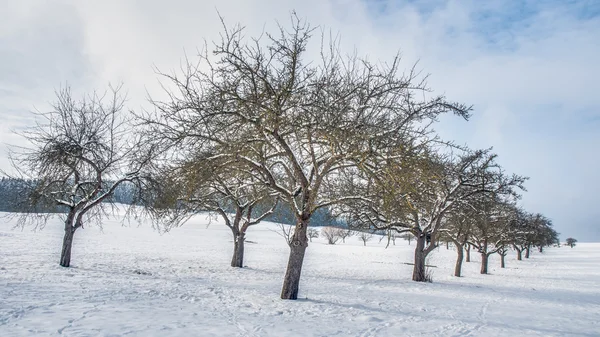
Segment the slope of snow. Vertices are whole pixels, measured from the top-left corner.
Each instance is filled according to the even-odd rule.
[[[118,219],[106,220],[103,229],[88,227],[75,233],[71,268],[58,267],[62,236],[62,226],[57,218],[42,231],[12,229],[14,222],[0,218],[0,336],[337,336],[600,336],[600,244],[580,244],[574,248],[551,248],[541,254],[536,251],[529,260],[516,261],[514,253],[507,256],[507,268],[501,270],[497,256],[490,259],[490,275],[479,275],[479,257],[473,253],[473,262],[464,264],[464,278],[452,277],[456,252],[442,247],[435,251],[429,262],[432,267],[434,283],[411,282],[413,246],[402,240],[387,248],[375,238],[364,247],[357,237],[348,238],[344,244],[326,245],[324,239],[314,239],[307,251],[298,301],[285,301],[278,299],[289,251],[284,239],[274,232],[276,225],[267,222],[249,229],[247,240],[245,269],[229,268],[232,246],[231,234],[224,225],[213,221],[209,227],[205,216],[198,216],[181,228],[159,235],[146,224],[122,227]]]

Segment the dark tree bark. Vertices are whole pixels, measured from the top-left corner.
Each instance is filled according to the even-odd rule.
[[[538,248],[539,252],[542,253],[543,253],[543,246],[540,245]]]
[[[456,262],[454,276],[459,277],[461,277],[461,273],[463,260],[463,249],[464,249],[462,245],[456,244],[456,241],[455,244],[457,252],[457,260]]]
[[[244,233],[240,233],[236,235],[234,233],[234,251],[231,264],[232,267],[242,268],[243,266],[244,254],[244,247],[245,237]]]
[[[471,246],[468,244],[466,244],[466,248],[465,249],[466,255],[465,262],[471,262],[471,253],[470,255],[471,250]]]
[[[449,250],[449,243],[450,242],[446,241],[446,249]]]
[[[426,281],[425,263],[427,252],[425,251],[426,237],[425,233],[420,233],[416,239],[417,245],[415,250],[414,265],[412,279],[413,281],[422,282]]]
[[[480,273],[483,274],[488,274],[488,261],[489,255],[486,253],[482,252],[481,255],[481,269]]]
[[[465,245],[469,246],[468,245],[468,244],[469,243],[457,241],[459,240],[451,236],[451,239],[453,243],[456,248],[457,254],[457,258],[455,266],[454,276],[457,277],[461,277],[462,268],[462,264],[464,259],[464,255]]]
[[[517,252],[517,260],[521,261],[522,259],[522,249],[518,248],[520,247],[515,246],[514,247]]]
[[[69,228],[65,228],[65,234],[63,240],[61,256],[60,261],[60,266],[65,267],[70,267],[71,255],[72,246],[75,229],[70,226],[69,224]]]
[[[530,256],[530,245],[528,245],[525,249],[525,258],[529,258]]]
[[[298,296],[299,285],[303,261],[308,244],[307,231],[310,215],[302,216],[302,220],[299,221],[296,226],[295,231],[290,241],[290,254],[281,294],[281,299],[287,299],[296,300]]]
[[[74,233],[77,227],[72,225],[75,219],[75,212],[72,208],[66,219],[64,228],[65,234],[64,233],[62,248],[60,260],[60,266],[65,267],[70,267],[71,255]]]
[[[505,254],[500,254],[501,258],[501,268],[505,268]]]

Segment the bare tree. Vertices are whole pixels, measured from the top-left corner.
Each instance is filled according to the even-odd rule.
[[[552,220],[548,218],[544,215],[537,212],[533,217],[533,225],[535,229],[535,235],[532,244],[538,247],[538,251],[542,254],[544,247],[551,246],[559,242],[559,234],[554,230]]]
[[[372,239],[373,235],[369,233],[365,232],[360,232],[359,236],[358,234],[359,240],[361,240],[363,243],[365,247],[368,240],[369,242]]]
[[[340,238],[341,238],[343,243],[345,243],[345,239],[354,235],[354,233],[352,230],[348,229],[339,228],[338,230],[339,234],[338,234]]]
[[[321,233],[327,240],[328,244],[333,245],[337,243],[341,237],[340,235],[342,231],[341,232],[339,228],[331,227],[325,227],[321,229]]]
[[[293,237],[293,227],[282,223],[278,223],[277,225],[277,229],[275,232],[284,238],[288,244],[289,245],[290,244]]]
[[[476,220],[473,225],[470,235],[469,244],[478,250],[481,256],[481,274],[488,274],[488,261],[490,256],[501,251],[500,255],[503,262],[507,247],[512,241],[512,226],[515,213],[513,211],[515,207],[511,203],[501,199],[496,196],[480,196],[478,203],[474,206],[477,210],[474,216]]]
[[[318,230],[314,228],[309,228],[307,234],[308,237],[311,243],[313,238],[318,238],[319,236],[319,230]]]
[[[172,194],[170,209],[177,211],[182,208],[186,208],[184,212],[180,212],[180,217],[171,216],[170,212],[166,212],[169,221],[163,222],[163,229],[167,230],[175,226],[180,226],[189,218],[188,214],[194,214],[200,211],[208,211],[222,218],[225,224],[232,232],[234,246],[231,267],[243,267],[246,235],[249,228],[258,224],[267,217],[273,214],[280,199],[255,178],[252,172],[240,162],[232,163],[219,157],[215,157],[210,153],[203,152],[197,155],[175,163],[170,172],[164,174],[162,178],[165,184],[170,185]]]
[[[364,164],[376,153],[397,143],[410,131],[418,128],[448,111],[467,117],[470,107],[446,101],[444,97],[425,95],[428,90],[422,77],[414,68],[404,73],[400,68],[400,60],[397,56],[387,63],[375,64],[355,56],[345,57],[335,41],[323,41],[319,60],[307,60],[306,52],[313,29],[293,15],[291,30],[280,28],[276,34],[264,34],[261,39],[245,40],[242,27],[225,28],[221,40],[215,43],[211,54],[207,51],[200,56],[199,64],[188,64],[181,75],[165,74],[169,86],[177,89],[168,92],[169,102],[155,102],[156,113],[145,116],[146,123],[153,126],[162,141],[177,143],[179,149],[209,145],[220,149],[213,155],[247,164],[270,189],[290,205],[296,218],[296,224],[290,245],[290,254],[281,294],[282,299],[297,299],[305,251],[308,246],[307,230],[312,216],[319,209],[362,197],[345,193],[330,193],[342,170]]]
[[[453,242],[457,253],[457,260],[455,266],[454,276],[461,277],[462,269],[462,264],[464,259],[465,249],[469,255],[470,251],[470,246],[468,245],[468,241],[473,219],[473,211],[470,207],[464,208],[458,208],[450,215],[448,224],[443,234],[444,236]],[[469,261],[471,256],[467,255],[469,259]]]
[[[505,258],[507,254],[509,249],[507,245],[501,245],[497,250],[497,254],[500,255],[501,259],[501,268],[505,268]]]
[[[141,189],[151,181],[142,172],[148,164],[153,149],[142,144],[140,138],[133,134],[134,128],[128,115],[123,112],[125,98],[119,94],[119,88],[113,88],[104,94],[94,93],[79,100],[74,99],[69,87],[56,92],[57,98],[50,112],[37,114],[43,120],[22,134],[31,145],[27,147],[14,148],[11,155],[13,167],[22,175],[35,181],[29,196],[32,209],[44,204],[59,205],[64,212],[64,233],[60,262],[62,267],[69,267],[71,262],[71,250],[75,231],[92,221],[100,224],[102,217],[112,210],[107,202],[119,185],[129,183]],[[40,227],[44,226],[50,217],[25,212],[21,219],[23,224],[31,222]]]
[[[530,242],[533,236],[533,229],[531,219],[532,221],[532,215],[529,214],[522,209],[516,209],[513,224],[516,230],[515,235],[512,242],[513,247],[517,253],[517,260],[521,261],[522,259],[523,251],[526,251],[531,244]]]
[[[566,242],[568,246],[569,245],[572,248],[576,245],[577,241],[576,239],[570,237],[571,238],[567,238]]]

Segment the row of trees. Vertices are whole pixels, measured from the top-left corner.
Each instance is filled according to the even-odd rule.
[[[132,204],[143,205],[160,229],[167,230],[182,224],[197,211],[209,211],[221,216],[235,238],[232,266],[242,267],[246,232],[285,204],[295,223],[286,238],[291,249],[280,298],[297,299],[310,225],[318,214],[333,214],[338,222],[364,232],[380,230],[410,234],[416,239],[413,281],[426,281],[425,260],[441,237],[462,245],[467,242],[486,256],[510,246],[528,249],[533,245],[545,246],[548,242],[530,238],[526,229],[538,222],[550,223],[544,216],[532,217],[514,206],[526,177],[504,173],[491,150],[472,150],[438,138],[431,127],[442,114],[454,114],[467,120],[472,108],[432,94],[424,77],[413,67],[404,72],[399,55],[379,64],[341,51],[338,42],[323,38],[314,50],[310,42],[315,30],[292,14],[290,30],[283,27],[254,39],[245,38],[243,27],[225,27],[220,40],[199,55],[197,64],[189,62],[178,72],[162,74],[166,100],[151,99],[152,109],[129,114],[123,113],[123,98],[114,89],[107,105],[102,95],[95,94],[76,102],[68,90],[60,91],[53,111],[42,115],[46,120],[24,134],[33,147],[14,152],[13,162],[20,173],[39,182],[30,196],[33,204],[56,203],[67,209],[61,266],[69,266],[73,232],[91,220],[100,218],[108,199],[122,183],[135,187]]]
[[[529,214],[518,208],[513,204],[489,202],[471,210],[466,214],[459,212],[452,215],[451,224],[442,236],[446,240],[453,242],[457,252],[457,258],[454,275],[458,277],[461,276],[461,269],[465,251],[469,262],[471,248],[475,249],[481,256],[481,274],[488,274],[488,259],[491,254],[498,254],[501,258],[501,268],[505,268],[505,258],[510,250],[514,249],[517,255],[517,260],[522,260],[524,251],[526,258],[529,258],[531,247],[537,247],[541,253],[544,247],[559,243],[558,233],[552,227],[552,222],[541,214]]]

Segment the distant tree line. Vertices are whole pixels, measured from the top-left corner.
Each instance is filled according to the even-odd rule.
[[[48,213],[65,213],[68,209],[52,203],[46,205],[41,203],[34,204],[30,198],[30,194],[35,188],[36,180],[10,177],[0,177],[0,212],[11,212],[16,213],[25,212]],[[135,185],[127,183],[123,183],[116,187],[110,196],[102,202],[144,206],[137,198],[137,190]],[[285,204],[278,204],[272,213],[263,220],[292,225],[294,224],[294,217],[291,208]],[[311,225],[315,227],[324,226],[332,226],[341,227],[346,226],[342,221],[334,216],[329,209],[321,209],[315,216]],[[270,206],[263,203],[256,206],[259,209],[264,209]],[[233,212],[233,205],[225,208],[229,212]]]

